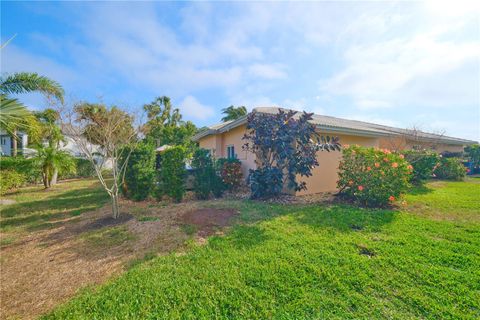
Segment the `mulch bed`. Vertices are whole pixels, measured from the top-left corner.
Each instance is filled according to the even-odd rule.
[[[194,225],[197,229],[197,234],[202,237],[207,236],[213,234],[217,231],[222,228],[230,225],[233,218],[237,216],[240,213],[236,210],[232,209],[221,209],[207,208],[199,209],[187,212],[179,217],[179,222],[184,225]]]

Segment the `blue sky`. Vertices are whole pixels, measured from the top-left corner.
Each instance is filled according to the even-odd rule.
[[[186,118],[200,126],[218,122],[221,117],[220,110],[232,104],[249,107],[276,105],[323,114],[405,127],[416,127],[449,135],[480,140],[480,10],[478,2],[319,2],[315,3],[231,2],[194,3],[152,2],[131,3],[121,2],[1,2],[1,43],[16,34],[15,38],[1,52],[1,72],[29,71],[44,74],[60,82],[66,90],[69,101],[88,100],[120,105],[134,112],[140,111],[142,105],[161,95],[170,96]],[[21,97],[33,108],[42,109],[46,104],[37,95]]]

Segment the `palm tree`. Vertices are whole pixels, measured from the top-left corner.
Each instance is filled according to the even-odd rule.
[[[44,76],[41,76],[35,73],[20,72],[0,77],[0,128],[5,129],[13,138],[12,156],[17,156],[17,129],[29,129],[35,124],[35,119],[25,106],[16,99],[9,97],[9,94],[18,94],[32,92],[39,92],[48,96],[52,96],[63,102],[64,92],[63,88],[56,82]]]
[[[49,188],[53,185],[52,182],[55,177],[56,172],[60,171],[60,173],[74,173],[76,168],[74,160],[72,156],[67,152],[50,146],[46,146],[40,145],[37,149],[37,155],[34,157],[38,165],[42,170],[42,177],[45,188]]]
[[[233,105],[232,105],[227,108],[222,109],[222,113],[226,115],[222,118],[223,123],[231,120],[235,120],[247,114],[247,110],[245,106],[234,107]]]

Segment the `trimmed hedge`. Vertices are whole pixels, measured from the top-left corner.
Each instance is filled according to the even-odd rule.
[[[460,159],[456,158],[441,158],[440,164],[438,166],[435,170],[434,173],[437,178],[441,179],[454,180],[459,181],[464,179],[466,175],[466,167],[462,163]]]
[[[175,146],[164,151],[161,156],[159,175],[159,186],[157,192],[157,198],[166,195],[172,198],[176,202],[181,202],[185,193],[185,184],[184,182],[186,174],[185,163],[187,152],[186,148],[182,146]]]
[[[1,170],[0,173],[0,194],[2,195],[8,192],[16,189],[22,186],[26,183],[26,177],[23,175],[15,171],[11,170]]]
[[[0,157],[0,170],[5,171],[3,170],[15,171],[24,176],[26,183],[39,183],[42,179],[42,174],[41,169],[36,162],[35,158],[25,158],[21,156],[15,157]]]
[[[155,172],[156,174],[155,165],[156,157],[155,148],[151,144],[141,143],[133,147],[126,147],[123,153],[125,157],[130,153],[125,174],[125,178],[122,184],[122,194],[127,198],[137,201],[145,200],[150,195],[155,183]],[[122,159],[121,162],[122,164],[125,159]]]
[[[397,199],[406,191],[409,186],[409,181],[413,168],[405,159],[403,155],[393,153],[388,150],[382,150],[355,146],[343,148],[343,157],[339,167],[339,174],[338,187],[344,195],[367,206],[383,206]]]

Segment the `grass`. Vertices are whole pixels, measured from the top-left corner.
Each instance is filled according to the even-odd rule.
[[[91,231],[81,235],[81,237],[86,243],[87,247],[91,249],[100,248],[104,249],[110,247],[118,246],[128,242],[129,241],[134,239],[134,236],[130,234],[125,226],[119,226],[117,227],[104,228],[97,230]]]
[[[108,196],[95,179],[87,179],[58,184],[47,190],[36,187],[23,188],[16,193],[7,195],[6,198],[16,200],[16,204],[2,206],[0,218],[0,230],[3,232],[11,232],[32,231],[51,228],[59,226],[67,219],[73,219],[85,212],[100,208],[109,200]]]
[[[281,206],[247,201],[218,201],[219,205],[234,207],[241,211],[239,223],[224,236],[211,237],[205,246],[194,246],[182,255],[171,254],[139,263],[124,275],[96,289],[85,291],[44,318],[49,319],[253,319],[360,319],[382,318],[401,319],[474,319],[480,317],[480,200],[480,185],[476,179],[466,182],[436,182],[423,189],[417,187],[406,199],[408,205],[397,210],[381,210],[365,209],[344,205]]]

